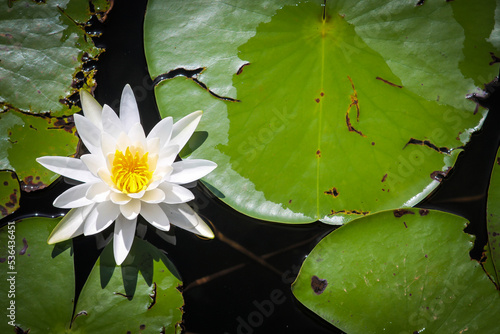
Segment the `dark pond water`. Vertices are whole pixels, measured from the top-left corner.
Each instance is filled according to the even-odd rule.
[[[145,237],[158,247],[167,251],[183,277],[185,305],[184,326],[187,333],[343,333],[303,307],[292,295],[290,287],[304,258],[323,236],[335,228],[318,222],[310,224],[289,226],[255,220],[238,213],[208,193],[201,184],[195,189],[196,203],[200,214],[211,221],[224,238],[206,241],[180,229],[175,230],[176,246],[166,243],[149,230]],[[157,109],[143,51],[142,26],[147,0],[135,1],[116,1],[105,23],[92,29],[102,30],[102,36],[96,39],[96,45],[107,48],[98,61],[96,98],[102,104],[110,104],[116,111],[123,86],[128,83],[132,86],[138,100],[141,115],[146,132],[160,119]],[[491,111],[481,131],[475,134],[460,157],[455,168],[442,183],[438,190],[421,203],[420,207],[438,209],[458,214],[470,220],[469,232],[477,235],[477,244],[472,255],[478,257],[486,240],[485,220],[486,196],[489,177],[500,139],[500,119],[498,98],[498,93],[484,103],[491,106]],[[61,213],[50,204],[56,196],[69,186],[60,180],[46,190],[22,194],[21,209],[16,213],[17,217],[32,216],[35,212],[46,217]],[[94,238],[77,238],[74,243],[77,266],[78,288],[82,285],[98,254]],[[263,310],[261,304],[270,305],[263,301],[271,301],[272,307]]]

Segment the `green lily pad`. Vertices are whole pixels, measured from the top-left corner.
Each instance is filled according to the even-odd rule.
[[[446,213],[421,209],[402,209],[383,212],[358,219],[332,232],[317,245],[306,259],[292,288],[294,294],[304,305],[323,318],[347,333],[438,333],[442,332],[457,333],[469,331],[475,333],[495,333],[498,329],[498,313],[500,309],[500,295],[478,262],[470,259],[469,252],[472,245],[472,237],[462,231],[468,222],[460,217]]]
[[[95,14],[102,18],[109,6],[106,0],[97,0],[93,2],[64,0],[38,4],[33,0],[3,2],[0,7],[0,169],[8,169],[17,173],[23,190],[30,191],[44,188],[58,177],[36,163],[35,158],[44,155],[59,155],[66,156],[75,154],[78,139],[74,136],[73,121],[62,115],[70,115],[79,110],[73,103],[79,87],[89,88],[95,85],[94,79],[95,69],[84,66],[86,62],[98,56],[102,50],[97,49],[85,31],[86,22]],[[0,198],[9,197],[12,193],[11,187],[0,185]],[[93,12],[89,11],[92,4]]]
[[[0,231],[0,259],[1,276],[0,287],[4,294],[2,298],[3,320],[0,324],[0,333],[12,333],[14,324],[25,331],[30,329],[32,333],[64,333],[68,330],[73,311],[74,291],[74,278],[73,260],[71,253],[71,241],[49,246],[46,241],[51,231],[61,219],[37,218],[31,218],[4,226]],[[12,256],[11,251],[14,251],[14,261],[10,262],[8,256]],[[15,240],[15,244],[8,243]]]
[[[79,138],[75,134],[75,128],[71,117],[34,116],[12,110],[8,110],[0,114],[0,169],[7,169],[15,171],[21,183],[21,189],[25,191],[31,191],[44,188],[56,179],[59,175],[49,171],[38,164],[35,159],[38,157],[48,155],[71,156],[75,154]],[[10,192],[10,188],[0,184],[0,194],[6,194]]]
[[[488,266],[486,270],[495,281],[498,284],[500,284],[500,211],[500,150],[499,150],[496,157],[489,186],[487,205],[487,223],[488,237],[487,262]]]
[[[11,171],[0,171],[0,187],[2,187],[0,193],[0,218],[3,218],[17,210],[19,206],[20,187],[15,173]]]
[[[43,113],[50,112],[55,116],[59,116],[71,114],[77,111],[66,99],[77,92],[77,88],[72,86],[76,74],[82,70],[83,61],[88,58],[96,57],[101,51],[95,47],[90,38],[84,31],[85,22],[90,19],[89,2],[62,0],[38,4],[34,1],[26,0],[3,2],[0,6],[0,60],[0,106],[8,105],[26,112],[35,113]],[[94,70],[85,71],[85,77],[83,85],[90,87],[95,85],[93,80]],[[75,19],[84,21],[78,23]]]
[[[436,188],[452,167],[462,147],[482,124],[486,111],[481,109],[474,115],[475,104],[464,96],[478,91],[479,85],[493,79],[498,72],[498,64],[491,65],[490,53],[500,50],[490,39],[494,26],[494,3],[485,0],[480,3],[427,1],[419,7],[416,2],[386,1],[307,1],[225,2],[201,0],[194,2],[152,0],[148,2],[145,24],[145,46],[149,70],[153,78],[163,74],[155,92],[162,116],[174,115],[175,120],[199,108],[206,111],[197,130],[205,140],[186,152],[190,157],[210,159],[218,163],[218,168],[202,180],[214,193],[234,208],[252,217],[281,222],[310,222],[319,219],[329,223],[339,224],[376,211],[414,205]],[[175,69],[185,69],[187,77],[175,77],[179,72]]]
[[[177,273],[170,261],[159,250],[142,240],[136,239],[129,256],[121,267],[116,268],[112,250],[112,243],[105,248],[99,260],[90,275],[81,293],[73,315],[75,293],[74,286],[75,282],[72,253],[72,240],[49,246],[46,241],[50,233],[60,219],[33,218],[6,225],[0,231],[0,242],[6,246],[1,248],[0,259],[0,266],[2,270],[0,286],[5,293],[4,313],[9,317],[0,324],[1,333],[13,332],[13,325],[32,333],[113,333],[117,332],[144,333],[177,333],[182,316],[181,308],[183,304],[182,294],[177,288],[181,281],[170,272]],[[11,248],[15,255],[14,262],[9,259]],[[12,303],[12,315],[8,308]],[[15,244],[10,244],[11,237]]]
[[[111,242],[104,250],[83,289],[76,308],[76,317],[72,326],[72,332],[79,333],[177,333],[181,331],[179,325],[182,319],[182,312],[183,300],[181,292],[177,288],[182,282],[171,273],[168,268],[171,264],[164,254],[147,242],[136,238],[128,257],[121,266],[116,266]]]

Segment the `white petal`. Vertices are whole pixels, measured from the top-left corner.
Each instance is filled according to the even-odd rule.
[[[110,198],[113,203],[122,205],[128,203],[132,198],[121,192],[112,192],[111,191]]]
[[[167,143],[169,143],[172,133],[173,127],[173,121],[172,117],[166,117],[156,124],[150,132],[147,137],[148,139],[158,137],[160,141],[160,148],[164,147]]]
[[[103,167],[99,169],[97,173],[98,173],[99,178],[104,182],[111,188],[109,189],[114,189],[114,184],[112,180],[111,175],[107,167]]]
[[[146,139],[144,131],[142,125],[139,123],[135,123],[130,129],[128,133],[128,135],[133,146],[139,147],[146,148]]]
[[[88,190],[86,194],[86,198],[94,202],[98,202],[98,203],[109,200],[110,192],[110,188],[106,183],[102,182],[98,182],[91,185]]]
[[[129,220],[120,215],[119,215],[115,222],[113,248],[115,260],[118,266],[125,260],[132,246],[135,234],[136,227],[137,223],[137,219]]]
[[[84,90],[80,90],[80,99],[84,116],[89,120],[97,127],[102,130],[101,116],[101,112],[102,108],[101,106],[90,93]]]
[[[198,159],[190,159],[172,163],[173,168],[174,168],[170,177],[169,182],[180,184],[190,183],[203,177],[209,173],[218,166],[213,162],[208,160]]]
[[[91,211],[95,205],[90,205],[88,206],[72,209],[66,214],[53,230],[50,235],[47,242],[50,244],[56,243],[70,239],[82,234],[83,232],[84,222],[86,218]]]
[[[111,202],[104,202],[96,205],[96,206],[88,216],[85,223],[84,228],[84,235],[92,235],[98,233],[102,231],[112,224],[113,222],[118,216],[120,212],[119,206]]]
[[[154,179],[153,177],[153,182],[150,183],[147,188],[146,191],[156,189],[160,183],[164,182],[163,180],[159,179]]]
[[[179,150],[181,150],[187,142],[194,132],[196,128],[200,121],[203,111],[196,111],[181,119],[174,124],[170,141],[170,145],[175,145],[179,146]]]
[[[157,163],[157,166],[170,166],[174,162],[179,150],[177,146],[170,146],[170,145],[160,151]]]
[[[159,203],[163,201],[164,201],[165,197],[166,194],[161,190],[157,188],[146,191],[144,195],[141,199],[141,201],[152,204],[153,203]]]
[[[155,155],[158,156],[158,152],[160,151],[160,139],[156,137],[154,138],[147,139],[147,151],[149,152],[149,156]]]
[[[90,154],[85,154],[80,157],[80,160],[86,165],[88,169],[93,175],[97,177],[99,168],[100,168],[107,165],[102,155]]]
[[[124,132],[120,118],[118,116],[112,108],[105,104],[102,110],[102,116],[103,130],[111,135],[117,139],[121,132]]]
[[[53,203],[54,206],[60,208],[74,208],[89,205],[94,203],[94,201],[87,199],[85,195],[90,187],[94,183],[85,183],[73,187],[68,189],[56,198]]]
[[[142,203],[141,214],[151,225],[161,230],[165,231],[169,231],[170,227],[169,219],[163,210],[156,204],[152,204]]]
[[[100,135],[102,131],[92,122],[88,119],[78,114],[73,114],[76,128],[79,136],[82,141],[87,148],[91,153],[98,154],[100,153]]]
[[[155,181],[154,183],[157,187],[156,181],[163,182],[164,180],[168,180],[169,177],[173,170],[173,167],[169,165],[165,166],[166,165],[158,165],[155,171],[154,170],[153,178]],[[151,186],[153,185],[152,183]]]
[[[56,173],[72,179],[77,180],[83,182],[93,182],[97,181],[97,179],[80,159],[67,157],[53,156],[44,156],[36,159],[36,161],[46,168]]]
[[[120,210],[122,214],[125,218],[129,220],[136,219],[141,209],[141,201],[137,199],[130,199],[132,200],[127,203],[122,205],[120,205]]]
[[[110,134],[104,132],[100,135],[101,137],[101,148],[103,157],[106,158],[108,154],[113,153],[113,155],[116,151],[117,147],[117,142],[114,137]]]
[[[125,153],[127,147],[131,146],[132,145],[131,141],[129,137],[126,133],[122,132],[118,138],[116,140],[116,149],[117,149],[122,152]],[[113,153],[115,152],[114,150]]]
[[[144,190],[139,191],[141,192],[133,193],[129,193],[126,195],[133,199],[141,199],[144,195],[146,191]]]
[[[166,182],[162,182],[158,187],[160,189],[165,193],[165,198],[162,202],[169,204],[175,204],[188,202],[194,199],[194,196],[191,191],[179,185]]]
[[[125,132],[128,132],[135,123],[140,123],[140,119],[137,104],[135,99],[134,94],[129,84],[127,84],[124,88],[122,92],[121,100],[120,105],[120,118],[122,122]]]
[[[170,223],[188,231],[211,239],[215,237],[212,231],[208,226],[193,210],[189,205],[185,204],[181,204],[171,205],[162,203],[158,205],[160,205],[167,215],[169,217]]]

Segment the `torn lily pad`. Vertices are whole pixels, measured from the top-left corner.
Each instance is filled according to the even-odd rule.
[[[148,4],[145,25],[145,46],[150,74],[157,79],[156,98],[162,115],[186,116],[187,110],[202,109],[207,113],[197,130],[210,135],[190,153],[190,157],[212,159],[220,167],[202,181],[227,204],[252,217],[287,223],[309,222],[319,219],[329,223],[338,224],[381,210],[414,205],[435,189],[451,169],[460,151],[472,132],[479,129],[487,112],[465,98],[498,74],[498,64],[491,64],[490,52],[499,51],[488,39],[494,29],[494,3],[482,1],[480,5],[467,2],[426,2],[419,7],[416,2],[384,1],[304,1],[233,2],[230,7],[221,1],[165,2],[152,0]],[[177,77],[177,69],[187,69],[188,77]],[[479,15],[469,15],[481,6]]]
[[[78,97],[77,90],[82,87],[95,87],[94,77],[95,69],[90,64],[103,50],[96,48],[85,30],[88,21],[95,13],[101,20],[109,5],[105,0],[97,0],[93,2],[69,0],[52,1],[40,3],[28,0],[3,2],[0,7],[0,169],[8,169],[16,172],[20,181],[22,190],[31,191],[43,188],[57,178],[56,174],[44,170],[33,160],[41,154],[75,155],[78,140],[74,135],[72,119],[67,117],[80,110],[75,106]],[[0,196],[7,196],[10,190],[0,185]]]
[[[293,293],[302,304],[324,319],[347,333],[437,333],[444,330],[450,333],[470,332],[477,333],[495,333],[498,327],[498,314],[500,310],[500,294],[479,263],[470,259],[469,252],[472,246],[472,237],[462,231],[468,222],[461,217],[441,212],[423,209],[405,209],[382,212],[353,221],[329,234],[314,248],[302,265],[299,275],[292,286]]]
[[[14,170],[20,182],[22,190],[29,192],[45,188],[56,179],[59,175],[40,167],[35,159],[41,155],[58,155],[71,156],[75,154],[78,142],[72,117],[52,117],[47,114],[35,116],[11,109],[0,112],[0,169]],[[8,188],[0,184],[0,193],[9,192]]]
[[[20,192],[19,182],[18,181],[15,173],[11,171],[5,170],[0,172],[0,185],[4,191],[0,191],[0,219],[12,213],[19,208]]]
[[[32,0],[4,2],[0,6],[0,60],[0,106],[8,105],[26,112],[35,113],[50,113],[55,116],[67,115],[79,111],[72,108],[71,96],[79,89],[71,86],[78,71],[83,73],[85,78],[82,84],[90,88],[95,84],[93,80],[94,71],[84,71],[82,65],[85,60],[98,56],[102,51],[96,48],[91,39],[85,32],[85,24],[90,18],[89,4],[85,2],[84,6],[73,4],[82,1],[68,0],[51,1],[38,4]]]
[[[183,282],[172,273],[172,264],[163,253],[147,242],[136,238],[130,256],[121,267],[116,265],[113,256],[113,247],[110,243],[103,251],[98,261],[95,265],[83,289],[76,308],[72,328],[74,332],[98,333],[104,328],[111,333],[129,332],[134,333],[180,333],[181,329],[183,298],[179,288]]]
[[[11,307],[11,310],[4,311],[5,320],[0,323],[0,332],[5,333],[14,332],[14,325],[22,329],[21,333],[29,332],[33,333],[40,332],[65,333],[69,328],[74,305],[75,291],[74,285],[75,279],[71,243],[62,243],[55,246],[48,246],[46,242],[47,236],[60,219],[40,218],[30,218],[21,221],[11,222],[0,229],[0,241],[3,245],[0,252],[0,268],[3,273],[0,287],[5,293],[5,308]],[[10,297],[6,293],[11,289],[15,290]],[[8,256],[12,256],[11,250],[15,251],[10,262]],[[51,285],[39,284],[43,282],[51,282]],[[57,298],[53,297],[57,294]]]
[[[73,249],[71,240],[48,247],[46,240],[51,231],[60,219],[38,218],[32,218],[21,221],[12,222],[0,229],[0,241],[4,246],[0,251],[0,267],[4,273],[0,286],[6,293],[5,300],[11,304],[6,304],[6,319],[0,323],[0,332],[5,333],[12,332],[15,325],[19,328],[18,332],[45,333],[69,333],[130,332],[134,333],[145,332],[179,333],[182,314],[183,297],[178,288],[182,282],[175,274],[175,269],[164,253],[143,240],[136,239],[130,257],[121,269],[115,265],[111,243],[104,249],[88,278],[75,306],[75,282],[73,262]],[[15,252],[15,263],[8,262],[10,235],[16,236],[15,244],[12,248]],[[41,280],[51,282],[50,286],[39,284]],[[8,295],[11,288],[14,295]]]

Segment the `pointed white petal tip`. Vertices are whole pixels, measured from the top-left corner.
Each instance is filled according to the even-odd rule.
[[[102,107],[88,91],[81,89],[80,92],[80,99],[82,107],[83,112],[86,118],[87,118],[99,128],[101,129],[102,127],[101,119]]]
[[[121,265],[127,257],[131,249],[133,242],[135,234],[137,223],[137,219],[129,220],[122,216],[120,214],[115,222],[114,236],[113,239],[113,248],[115,260],[117,265]]]
[[[204,223],[205,224],[199,224],[201,225],[197,226],[197,232],[202,236],[209,239],[214,239],[215,236],[213,232],[208,225]]]
[[[83,234],[84,222],[88,214],[89,214],[93,207],[91,204],[90,206],[81,208],[73,209],[68,212],[56,226],[51,233],[47,241],[48,244],[53,244],[67,240],[75,237],[79,235]]]
[[[139,111],[138,108],[134,93],[130,85],[126,84],[122,92],[120,103],[120,108],[119,117],[122,122],[124,130],[128,132],[135,123],[140,123]]]

